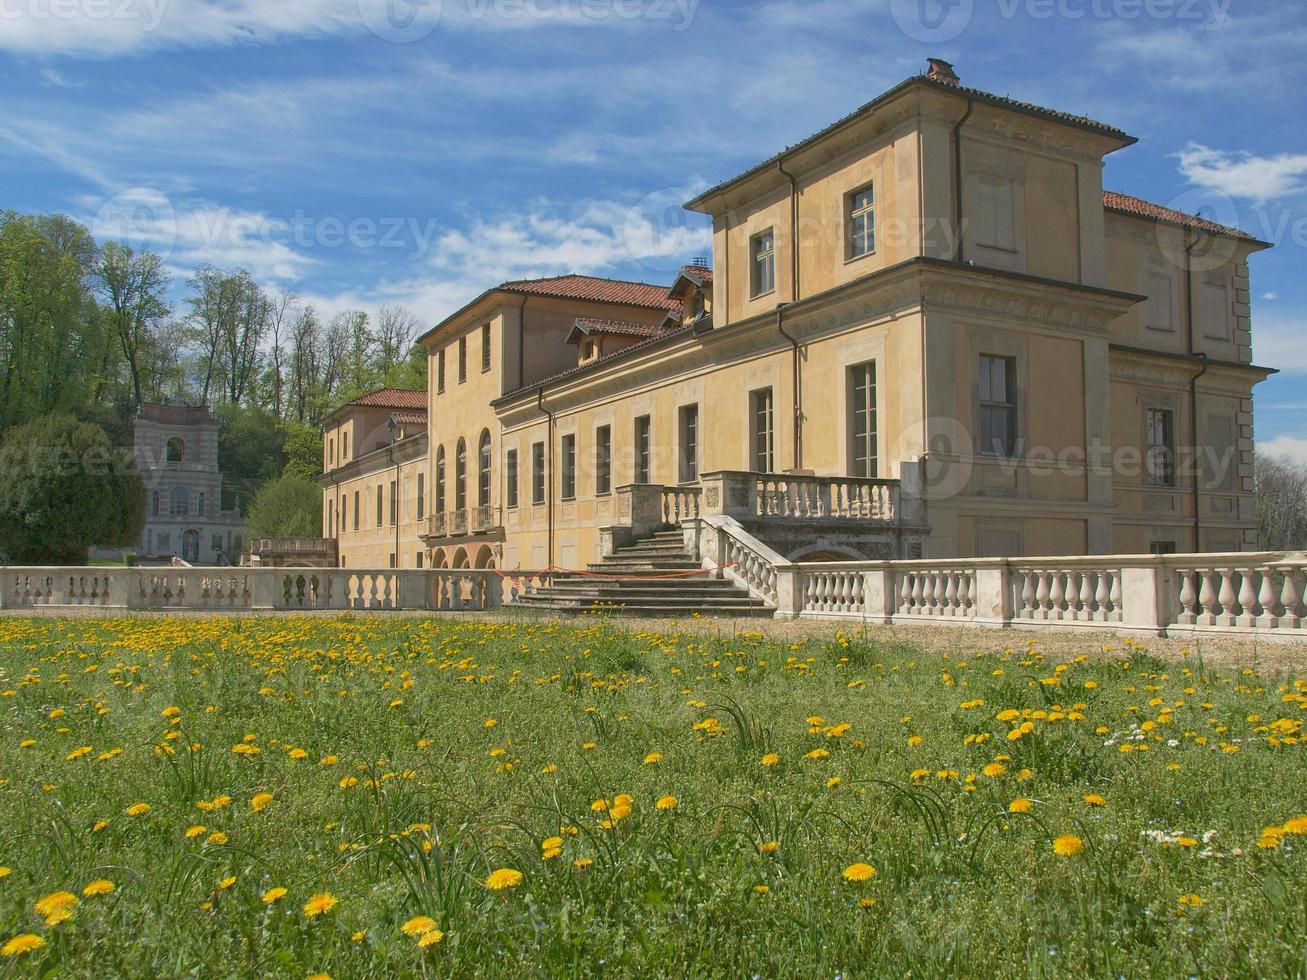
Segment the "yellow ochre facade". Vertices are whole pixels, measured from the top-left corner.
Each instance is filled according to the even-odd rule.
[[[949,64],[932,59],[929,73],[908,80],[820,133],[686,204],[713,220],[713,257],[662,286],[578,276],[511,282],[489,290],[420,338],[429,354],[428,392],[367,395],[324,419],[324,530],[347,567],[583,568],[603,557],[606,528],[630,523],[630,487],[681,487],[711,503],[733,475],[845,478],[901,495],[915,529],[876,545],[855,533],[824,532],[819,546],[762,519],[756,534],[789,558],[975,557],[1252,550],[1256,544],[1252,491],[1252,388],[1272,372],[1253,363],[1247,258],[1268,246],[1239,231],[1102,188],[1103,159],[1136,140],[1110,126],[963,87]]]

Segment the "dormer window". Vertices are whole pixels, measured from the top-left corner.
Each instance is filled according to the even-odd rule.
[[[593,341],[586,341],[583,345],[583,361],[589,361],[595,359],[598,354],[597,344]]]

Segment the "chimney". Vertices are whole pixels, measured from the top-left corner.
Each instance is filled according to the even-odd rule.
[[[939,58],[928,58],[929,69],[926,76],[933,80],[956,87],[960,87],[960,80],[954,69],[953,65]]]

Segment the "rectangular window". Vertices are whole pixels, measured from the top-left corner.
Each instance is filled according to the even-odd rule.
[[[538,505],[545,503],[545,447],[543,441],[532,444],[532,503]]]
[[[1166,273],[1153,271],[1148,276],[1147,285],[1148,301],[1145,307],[1145,325],[1148,329],[1160,331],[1174,331],[1175,327],[1172,310],[1172,280]]]
[[[349,455],[349,433],[346,429],[341,436],[341,458],[342,462],[347,462]]]
[[[1230,416],[1218,416],[1206,417],[1206,445],[1203,450],[1203,471],[1207,490],[1231,492],[1237,490],[1238,476],[1238,458],[1235,422]]]
[[[416,475],[416,518],[421,521],[425,516],[425,474],[420,472]]]
[[[595,496],[605,496],[611,492],[611,457],[612,443],[610,426],[604,425],[596,429],[595,451],[596,455],[595,464]]]
[[[773,229],[769,229],[752,237],[750,241],[751,267],[751,297],[757,297],[773,291],[775,287],[775,258]]]
[[[464,383],[467,379],[467,337],[465,335],[459,338],[458,345],[458,379],[459,383]]]
[[[1148,409],[1146,413],[1146,464],[1149,483],[1158,486],[1175,486],[1174,419],[1172,410]]]
[[[443,347],[437,354],[437,393],[443,393],[445,390],[446,351]]]
[[[979,366],[980,453],[988,456],[1011,457],[1016,453],[1016,403],[1015,362],[1014,358],[981,355]]]
[[[356,531],[360,529],[361,523],[361,501],[360,492],[356,490],[353,496],[353,526]]]
[[[979,224],[977,240],[979,245],[1011,251],[1016,251],[1015,218],[1015,202],[1014,183],[1011,179],[982,173],[978,176],[979,190]]]
[[[849,258],[855,258],[875,252],[875,215],[874,188],[869,185],[847,196]]]
[[[489,372],[491,368],[491,327],[488,323],[481,326],[481,371],[484,373]]]
[[[1157,556],[1171,555],[1177,553],[1177,547],[1174,541],[1154,541],[1150,543],[1150,554]]]
[[[505,470],[507,506],[515,509],[519,504],[518,454],[516,449],[511,449],[506,452]]]
[[[333,438],[328,440],[328,447],[329,463],[334,467],[335,461],[335,440]]]
[[[651,477],[651,417],[646,415],[635,418],[634,427],[634,439],[633,482],[637,484],[649,484]]]
[[[680,483],[691,483],[698,479],[699,439],[698,441],[699,419],[698,405],[689,405],[679,408],[679,438],[680,444],[679,479]]]
[[[420,551],[415,554],[415,567],[421,570],[424,566],[424,554]]]
[[[862,478],[876,478],[878,474],[878,430],[876,365],[873,361],[852,366],[849,370],[849,399],[851,446],[851,469],[854,476]]]
[[[390,507],[389,513],[390,519],[389,523],[392,527],[397,523],[398,517],[399,496],[398,495],[398,485],[397,481],[392,480],[389,485]]]
[[[1232,310],[1226,286],[1219,284],[1204,283],[1201,287],[1199,305],[1203,336],[1209,339],[1225,341],[1230,340],[1231,330]]]
[[[773,392],[771,387],[754,391],[750,395],[751,439],[751,457],[753,470],[762,473],[774,473],[774,423]]]
[[[345,495],[341,495],[339,502],[339,528],[342,533],[347,530],[347,520],[348,514],[347,503],[347,499]]]
[[[396,568],[396,557],[394,553],[389,553],[389,568]]]
[[[384,502],[383,489],[383,485],[379,484],[376,487],[376,526],[380,528],[383,524],[383,506]]]
[[[561,499],[568,500],[574,499],[576,495],[576,439],[575,434],[568,434],[561,437],[561,476],[560,493]]]

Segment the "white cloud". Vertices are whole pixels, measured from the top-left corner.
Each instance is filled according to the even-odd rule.
[[[1269,301],[1276,301],[1279,297],[1277,293],[1272,291],[1273,292],[1267,292],[1262,294],[1262,299]]]
[[[1282,153],[1269,158],[1242,151],[1229,152],[1213,149],[1191,141],[1178,155],[1181,172],[1191,183],[1234,198],[1243,198],[1261,202],[1282,198],[1307,189],[1307,154]]]
[[[662,27],[678,35],[692,27],[697,16],[700,0],[591,0],[585,3],[552,0],[246,0],[8,0],[0,5],[0,50],[39,56],[118,57],[159,49],[224,47],[240,44],[271,44],[302,38],[334,36],[370,37],[399,44],[421,42],[441,30],[522,30],[548,26],[633,28]]]
[[[1299,463],[1307,463],[1307,438],[1288,435],[1282,435],[1268,441],[1256,443],[1258,453],[1270,456],[1287,456]]]
[[[1303,322],[1307,317],[1278,312],[1272,316],[1253,314],[1253,353],[1255,363],[1277,369],[1286,374],[1307,374],[1307,344],[1303,344]]]

